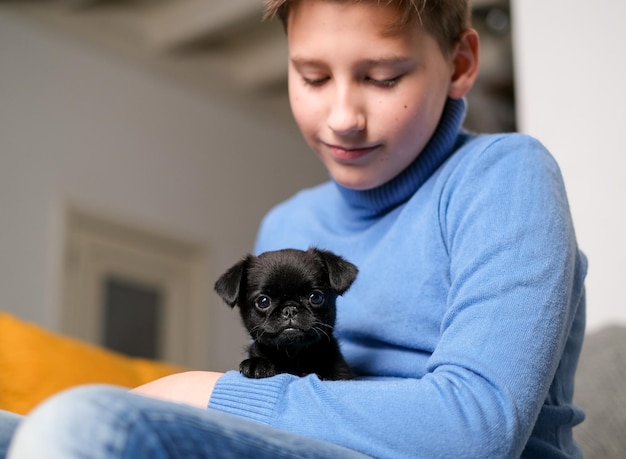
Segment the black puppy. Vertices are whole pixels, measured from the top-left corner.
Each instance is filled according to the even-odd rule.
[[[240,372],[249,378],[265,378],[281,373],[289,373],[300,376],[315,373],[322,379],[330,380],[351,379],[353,374],[341,354],[336,340],[332,334],[336,316],[335,299],[349,288],[358,273],[356,266],[332,252],[312,248],[306,251],[291,249],[267,252],[257,256],[249,255],[232,267],[216,281],[215,290],[230,307],[238,305],[244,324],[253,340],[249,348],[249,357],[240,364]]]

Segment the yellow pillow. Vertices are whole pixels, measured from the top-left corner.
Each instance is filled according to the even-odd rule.
[[[22,414],[26,413],[41,401],[55,393],[72,386],[90,383],[105,383],[128,387],[135,387],[149,381],[174,373],[184,371],[182,367],[145,359],[132,358],[71,338],[47,331],[40,327],[20,320],[8,314],[0,312],[0,409]]]

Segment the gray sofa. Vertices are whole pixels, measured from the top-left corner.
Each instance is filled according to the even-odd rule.
[[[588,334],[585,339],[578,369],[574,396],[576,403],[586,411],[586,420],[574,429],[574,436],[583,449],[584,457],[588,459],[626,459],[626,326],[611,326]]]

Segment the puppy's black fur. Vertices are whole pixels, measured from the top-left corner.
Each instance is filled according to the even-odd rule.
[[[312,248],[306,251],[291,249],[267,252],[257,256],[249,255],[232,267],[216,281],[215,290],[230,307],[238,305],[243,322],[253,340],[249,348],[249,357],[240,364],[240,372],[250,378],[263,378],[282,373],[289,373],[300,376],[315,373],[322,379],[330,380],[351,379],[353,374],[342,356],[337,342],[332,333],[336,316],[335,299],[347,290],[353,282],[358,272],[356,266],[332,252]]]

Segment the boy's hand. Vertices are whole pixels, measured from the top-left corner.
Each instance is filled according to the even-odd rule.
[[[203,371],[190,371],[170,375],[145,384],[131,390],[132,392],[151,397],[175,402],[184,403],[203,408],[207,408],[216,381],[224,374],[222,373]]]

